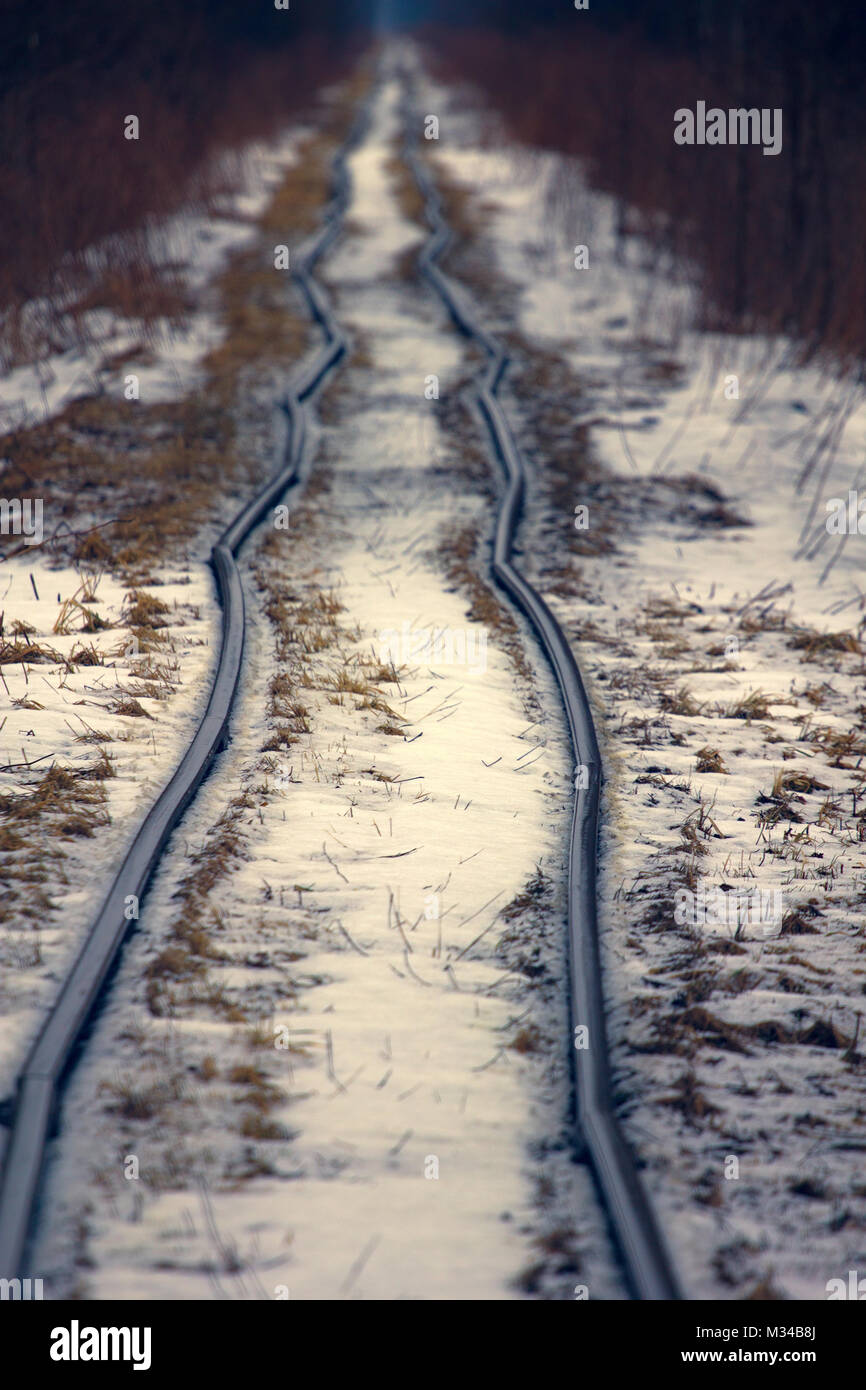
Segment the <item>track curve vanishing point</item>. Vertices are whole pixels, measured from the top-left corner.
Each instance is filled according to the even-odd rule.
[[[568,917],[572,1026],[587,1030],[589,1047],[571,1050],[579,1137],[587,1153],[633,1297],[643,1300],[669,1300],[682,1298],[670,1257],[614,1111],[602,989],[596,892],[598,828],[602,767],[598,742],[583,681],[567,638],[545,602],[515,566],[511,557],[525,492],[525,464],[496,392],[510,363],[507,354],[481,323],[437,263],[453,239],[440,197],[429,174],[413,148],[414,113],[412,72],[404,72],[406,132],[405,157],[420,189],[431,234],[419,253],[418,267],[436,291],[461,334],[476,343],[489,358],[475,387],[475,397],[506,479],[496,524],[491,568],[496,582],[522,611],[537,634],[555,674],[567,716],[577,767],[586,769],[586,779],[576,777],[568,862]]]
[[[293,273],[325,342],[290,380],[279,408],[286,417],[286,436],[277,473],[236,516],[212,547],[210,560],[222,615],[220,652],[207,707],[193,739],[176,770],[140,826],[67,977],[18,1074],[0,1180],[0,1278],[21,1278],[50,1138],[63,1084],[131,926],[124,913],[129,895],[142,899],[171,835],[229,737],[229,723],[241,673],[245,639],[244,594],[236,558],[241,545],[285,491],[305,481],[309,413],[306,403],[346,351],[347,342],[312,271],[339,233],[351,191],[346,159],[361,139],[370,113],[368,96],[332,163],[332,197],[323,212],[321,229],[305,242],[294,259]]]

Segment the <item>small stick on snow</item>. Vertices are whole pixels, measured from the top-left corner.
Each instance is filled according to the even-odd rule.
[[[359,954],[366,957],[370,953],[359,946],[354,940],[349,933],[342,922],[338,919],[335,923],[347,940],[352,948]]]
[[[390,1157],[397,1157],[404,1146],[413,1135],[414,1131],[408,1128],[402,1135],[398,1141],[389,1149],[388,1153]]]
[[[366,1245],[357,1259],[351,1267],[346,1278],[340,1288],[340,1293],[346,1293],[359,1276],[381,1239],[381,1235],[376,1235]]]
[[[58,756],[55,752],[43,755],[41,755],[33,760],[27,761],[26,754],[22,746],[22,751],[25,761],[21,763],[10,763],[6,765],[0,766],[0,772],[9,772],[19,770],[23,768],[29,769],[47,758]],[[3,724],[6,722],[6,717],[4,717]],[[0,723],[0,730],[4,726]]]
[[[323,841],[322,851],[325,858],[341,879],[348,884],[349,881],[339,868],[334,861],[328,854],[326,848],[325,844]]]
[[[504,890],[501,890],[480,907],[472,914],[468,917],[462,920],[458,925],[461,927],[467,924],[475,918],[496,900],[500,896]]]
[[[492,928],[499,919],[500,914],[498,911],[489,925],[485,928],[455,957],[455,961],[458,961],[465,957],[473,948]]]
[[[430,982],[425,981],[415,972],[410,963],[408,956],[411,949],[408,944],[404,953],[404,962],[409,973],[415,981],[425,987],[432,987]]]
[[[496,1063],[499,1059],[505,1055],[505,1048],[499,1048],[494,1056],[486,1063],[470,1069],[474,1072],[480,1072],[487,1069]]]
[[[332,1033],[330,1029],[326,1031],[326,1042],[327,1072],[329,1079],[333,1081],[338,1087],[340,1091],[345,1092],[346,1088],[339,1080],[336,1074],[334,1066],[334,1054]]]

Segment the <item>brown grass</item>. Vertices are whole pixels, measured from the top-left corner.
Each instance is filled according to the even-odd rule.
[[[170,16],[157,27],[131,25],[112,16],[82,17],[59,51],[53,24],[29,52],[16,82],[3,84],[0,114],[5,149],[3,222],[0,233],[0,361],[29,360],[49,340],[82,334],[84,313],[101,307],[150,322],[158,318],[181,319],[189,306],[172,264],[156,264],[144,229],[148,219],[163,218],[188,202],[207,207],[215,196],[238,184],[241,166],[230,154],[253,139],[271,136],[314,95],[319,84],[344,74],[352,55],[344,37],[325,42],[295,25],[289,46],[253,47],[246,38],[229,42],[199,4],[195,13],[184,14],[181,32],[173,30]],[[126,112],[135,112],[141,121],[141,139],[129,142],[122,137]],[[24,303],[36,296],[48,296],[37,314]],[[321,113],[326,130],[333,124],[333,107]],[[123,39],[112,42],[111,34],[121,26]],[[73,306],[60,315],[59,299]],[[61,123],[65,140],[55,139]]]
[[[813,629],[802,628],[795,631],[787,643],[790,648],[803,652],[802,661],[824,661],[828,655],[843,653],[863,654],[862,644],[852,632],[820,633]]]
[[[348,129],[357,82],[325,113],[323,130],[303,142],[298,157],[257,224],[254,245],[232,257],[214,283],[225,330],[224,338],[205,360],[203,385],[180,401],[150,405],[145,398],[132,404],[105,394],[75,401],[53,419],[11,432],[3,441],[8,462],[3,481],[10,495],[33,496],[36,479],[53,525],[44,542],[55,556],[96,565],[116,573],[138,589],[155,565],[174,555],[180,560],[195,548],[201,528],[218,514],[221,490],[245,488],[256,478],[257,467],[240,444],[240,426],[258,412],[248,389],[251,372],[273,373],[274,366],[291,364],[305,348],[308,331],[308,314],[289,297],[288,277],[272,267],[276,231],[290,242],[315,224],[327,195],[333,151]],[[162,625],[161,609],[132,595],[128,620],[134,628],[151,633]],[[103,624],[96,614],[85,612],[77,597],[61,618],[71,624],[74,610],[82,619],[82,631],[93,631]]]
[[[770,697],[760,690],[754,690],[743,696],[739,696],[729,706],[720,708],[719,712],[723,717],[732,719],[739,718],[751,722],[757,719],[765,720],[769,717],[771,704],[784,703],[779,697]]]
[[[67,855],[55,841],[93,838],[110,822],[104,781],[115,774],[111,761],[101,749],[96,761],[86,769],[67,769],[55,763],[25,791],[0,793],[0,875],[7,881],[0,905],[0,921],[22,920],[40,922],[59,907],[39,885],[53,883],[57,891],[62,883],[60,865]],[[52,861],[50,873],[45,862]]]
[[[866,347],[866,277],[849,275],[864,240],[866,205],[855,175],[864,149],[862,101],[851,98],[862,53],[856,16],[813,27],[809,6],[745,7],[740,28],[722,3],[702,8],[701,22],[690,29],[673,10],[660,21],[656,6],[603,23],[567,24],[525,32],[493,27],[435,32],[428,48],[441,78],[465,77],[481,88],[514,140],[582,159],[593,183],[615,196],[617,252],[624,255],[631,232],[643,235],[650,260],[668,274],[671,259],[692,279],[695,267],[703,299],[701,326],[725,331],[782,332],[800,339],[803,357],[828,349],[843,358],[861,357]],[[716,151],[674,145],[672,114],[700,92],[710,107],[753,106],[758,89],[765,107],[784,109],[785,141],[778,158],[764,159],[760,150],[734,146]],[[570,246],[576,238],[572,172],[566,165],[548,193],[548,217]],[[526,100],[526,72],[534,73],[533,98]]]
[[[716,749],[705,747],[698,751],[696,758],[696,771],[700,773],[707,773],[728,774],[729,770],[725,765],[721,753]]]
[[[660,697],[661,708],[667,712],[682,716],[694,716],[700,713],[701,707],[694,699],[688,687],[684,685],[672,692],[661,692]]]
[[[480,532],[477,524],[470,524],[459,529],[456,533],[443,536],[437,551],[445,563],[447,581],[456,586],[468,601],[467,617],[472,621],[482,624],[490,633],[494,633],[509,657],[515,670],[524,679],[530,682],[532,677],[516,622],[490,585],[481,578],[477,557],[480,544]]]

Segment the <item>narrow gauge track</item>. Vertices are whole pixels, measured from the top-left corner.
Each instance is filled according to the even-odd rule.
[[[338,234],[351,189],[345,160],[364,134],[368,103],[334,160],[333,197],[323,215],[323,226],[299,254],[294,272],[313,317],[323,330],[324,344],[289,385],[282,407],[287,417],[287,436],[280,469],[262,491],[240,512],[213,547],[211,559],[223,614],[221,651],[207,709],[189,750],[137,833],[79,955],[19,1074],[0,1184],[0,1278],[21,1278],[46,1156],[62,1090],[130,928],[123,911],[128,894],[142,898],[171,835],[225,743],[244,651],[244,597],[235,555],[280,495],[304,482],[308,469],[308,401],[346,350],[347,343],[313,274],[316,263]],[[441,298],[460,333],[480,346],[489,360],[476,386],[476,401],[507,480],[495,526],[492,576],[529,619],[553,667],[566,711],[577,763],[589,769],[589,787],[577,789],[570,837],[568,897],[572,1023],[588,1027],[590,1047],[579,1052],[570,1049],[576,1096],[577,1141],[587,1151],[632,1295],[642,1299],[680,1298],[672,1266],[613,1110],[600,970],[596,897],[597,840],[601,761],[585,690],[568,641],[547,606],[511,561],[525,487],[525,466],[496,393],[509,364],[506,355],[436,264],[452,240],[436,188],[412,147],[411,78],[406,77],[406,158],[423,196],[431,235],[419,254],[419,268]]]
[[[419,252],[418,267],[440,297],[460,333],[482,349],[488,360],[475,388],[475,401],[486,423],[494,451],[504,471],[506,485],[496,523],[491,570],[496,581],[529,619],[553,668],[567,716],[577,766],[587,769],[586,788],[577,777],[568,858],[568,927],[571,974],[571,1022],[588,1030],[588,1048],[569,1050],[576,1097],[577,1143],[587,1153],[631,1293],[640,1300],[668,1300],[681,1298],[674,1269],[614,1111],[601,976],[596,890],[598,825],[602,767],[597,738],[582,678],[566,636],[544,601],[514,565],[512,555],[525,492],[525,464],[496,393],[510,362],[506,353],[478,319],[437,263],[453,239],[438,192],[413,146],[412,133],[415,128],[412,73],[405,73],[405,156],[423,198],[431,236]]]
[[[220,653],[206,711],[188,750],[136,834],[78,956],[19,1073],[13,1099],[4,1107],[10,1114],[0,1187],[0,1278],[24,1278],[23,1264],[35,1215],[48,1146],[55,1125],[62,1091],[131,926],[124,913],[129,895],[142,900],[171,835],[229,738],[229,723],[240,677],[245,645],[245,605],[237,555],[244,542],[280,496],[304,483],[309,469],[308,432],[310,399],[345,352],[348,344],[313,273],[315,265],[339,233],[351,189],[346,159],[362,138],[369,115],[369,96],[333,162],[331,199],[323,213],[321,229],[303,245],[292,270],[313,318],[323,330],[324,344],[289,382],[280,410],[286,416],[286,433],[279,469],[265,487],[239,513],[213,546],[210,559],[222,613]]]

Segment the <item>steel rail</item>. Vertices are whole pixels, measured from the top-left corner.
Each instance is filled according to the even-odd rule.
[[[572,1040],[576,1042],[579,1028],[588,1046],[569,1048],[575,1086],[577,1135],[589,1160],[632,1296],[642,1300],[669,1300],[682,1298],[672,1262],[614,1111],[602,984],[596,888],[597,852],[602,765],[596,733],[583,681],[567,638],[545,602],[512,562],[513,547],[524,501],[526,468],[497,392],[509,364],[508,355],[479,321],[457,286],[436,264],[453,240],[438,191],[413,146],[413,76],[407,70],[404,112],[406,123],[405,156],[421,192],[431,234],[418,255],[419,268],[441,298],[459,332],[482,348],[488,360],[475,387],[476,399],[506,480],[496,524],[492,564],[492,575],[530,621],[553,668],[568,721],[577,768],[586,770],[586,778],[575,776],[575,794],[568,855],[568,922]]]
[[[65,982],[24,1061],[9,1108],[9,1130],[0,1177],[0,1279],[24,1278],[23,1266],[34,1221],[49,1141],[55,1124],[64,1082],[70,1074],[79,1044],[97,1010],[106,984],[133,925],[124,914],[131,895],[141,902],[170,837],[229,738],[229,723],[240,679],[245,643],[245,610],[243,589],[236,557],[242,544],[279,498],[304,481],[310,418],[306,403],[346,351],[347,344],[325,296],[311,275],[317,262],[338,235],[352,190],[346,161],[367,127],[369,97],[333,160],[331,198],[323,212],[321,229],[302,245],[292,272],[316,323],[322,328],[324,343],[290,380],[280,408],[286,417],[286,433],[279,470],[231,522],[212,548],[210,560],[222,615],[220,651],[207,707],[190,745],[169,781],[139,827]]]

